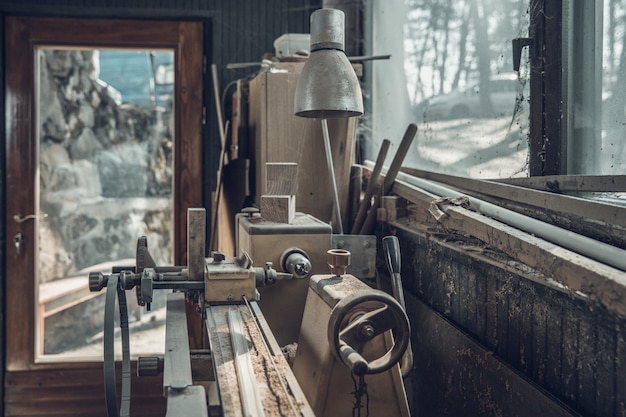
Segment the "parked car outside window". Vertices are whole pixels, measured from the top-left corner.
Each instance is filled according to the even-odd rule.
[[[501,116],[513,113],[517,92],[517,74],[513,73],[504,73],[491,77],[489,83],[490,92],[489,96],[493,112],[491,115],[485,115],[481,108],[479,84],[474,84],[466,89],[453,91],[447,94],[443,94],[432,97],[426,100],[417,107],[423,112],[424,121],[447,119],[453,119],[488,116]]]

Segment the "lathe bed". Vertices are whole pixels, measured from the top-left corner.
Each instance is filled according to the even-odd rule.
[[[256,301],[245,305],[213,306],[206,308],[206,324],[222,406],[223,416],[241,416],[243,410],[250,410],[249,415],[260,416],[315,416],[311,409],[274,337],[267,326]]]

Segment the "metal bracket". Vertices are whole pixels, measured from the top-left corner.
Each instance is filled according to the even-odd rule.
[[[360,279],[368,279],[375,278],[376,274],[376,236],[372,235],[332,235],[332,248],[337,249],[345,249],[351,253],[351,260],[346,272]]]

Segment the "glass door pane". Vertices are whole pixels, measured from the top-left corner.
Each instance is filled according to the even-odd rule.
[[[173,265],[173,172],[174,149],[173,102],[173,50],[90,50],[39,48],[37,52],[39,167],[39,247],[37,265],[38,292],[39,354],[47,358],[101,358],[104,293],[89,293],[88,274],[92,271],[111,273],[111,266],[134,266],[137,238],[147,235],[150,252],[158,265]],[[164,352],[164,291],[155,292],[151,312],[138,306],[133,289],[127,294],[131,336],[131,354]]]

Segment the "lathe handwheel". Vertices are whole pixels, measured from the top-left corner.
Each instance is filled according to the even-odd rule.
[[[355,375],[374,374],[384,372],[400,361],[409,343],[410,337],[410,327],[408,317],[399,303],[391,296],[384,292],[377,290],[364,290],[352,294],[339,301],[332,310],[328,326],[328,338],[331,350],[336,357],[352,370]],[[369,362],[362,356],[363,348],[373,338],[391,329],[394,336],[394,345],[382,356]]]

